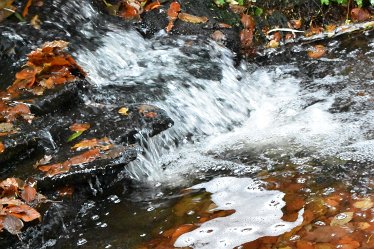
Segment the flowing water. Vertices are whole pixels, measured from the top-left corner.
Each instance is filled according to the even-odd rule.
[[[283,189],[271,190],[265,187],[267,176],[284,178],[297,176],[293,181],[305,184],[305,194],[336,192],[334,185],[339,185],[358,196],[372,196],[374,152],[374,83],[372,70],[374,63],[374,37],[369,33],[353,38],[348,36],[325,44],[329,51],[328,56],[319,60],[310,60],[305,55],[306,46],[296,46],[280,55],[272,54],[266,62],[242,61],[239,66],[234,66],[233,53],[212,41],[203,41],[195,37],[170,37],[162,32],[147,41],[138,33],[110,22],[105,23],[105,29],[95,26],[95,22],[85,22],[78,34],[70,38],[76,45],[75,59],[88,73],[90,83],[97,87],[97,94],[86,98],[87,104],[124,105],[134,102],[151,103],[164,109],[175,122],[174,127],[151,139],[141,132],[138,138],[142,148],[137,160],[130,164],[116,180],[120,183],[122,178],[133,180],[130,186],[124,184],[101,194],[81,200],[74,199],[52,204],[45,215],[50,224],[37,232],[30,228],[20,243],[31,248],[49,247],[64,248],[134,248],[155,238],[169,229],[182,224],[197,222],[201,216],[191,203],[183,205],[182,211],[175,207],[188,196],[197,202],[213,201],[216,206],[214,210],[236,210],[235,214],[210,220],[194,231],[183,235],[175,242],[174,246],[191,246],[197,248],[232,248],[265,236],[277,236],[289,231],[303,222],[304,207],[298,208],[296,220],[282,221],[282,210],[286,205]],[[82,9],[85,18],[98,19],[94,10],[88,5]],[[95,39],[95,47],[78,44],[81,39]],[[101,191],[100,182],[90,183],[95,194]],[[69,206],[79,202],[76,213],[69,213]],[[199,188],[204,188],[212,195],[205,195]],[[37,233],[39,239],[31,239]]]

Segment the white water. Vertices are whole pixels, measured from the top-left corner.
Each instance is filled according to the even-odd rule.
[[[282,220],[283,213],[281,209],[287,204],[282,200],[285,194],[276,190],[270,191],[262,189],[259,182],[256,182],[249,178],[219,177],[209,182],[196,185],[190,188],[195,189],[205,188],[208,192],[212,193],[212,200],[217,206],[216,210],[234,210],[236,212],[226,217],[218,218],[205,222],[198,228],[182,235],[176,240],[174,246],[178,247],[209,248],[225,249],[233,248],[265,236],[277,236],[290,231],[301,224],[303,220],[303,208],[299,211],[297,220],[293,222],[286,222]]]
[[[374,123],[373,110],[358,114],[349,112],[333,114],[327,111],[331,106],[335,97],[349,93],[350,89],[332,94],[328,94],[324,90],[308,91],[300,86],[301,79],[295,78],[292,73],[302,69],[292,66],[288,66],[248,69],[245,62],[238,69],[233,66],[232,53],[212,42],[199,45],[192,37],[166,43],[161,39],[143,40],[137,32],[119,31],[114,28],[102,39],[103,45],[95,51],[78,51],[78,61],[88,72],[93,84],[100,86],[111,85],[156,85],[167,90],[164,96],[160,96],[159,101],[152,103],[166,110],[175,123],[173,128],[154,138],[144,140],[147,150],[127,169],[132,177],[144,181],[162,182],[175,185],[185,184],[186,176],[213,169],[228,169],[239,175],[258,170],[258,165],[245,165],[212,158],[211,154],[223,154],[228,151],[258,151],[258,158],[265,158],[267,153],[274,150],[283,155],[289,155],[295,163],[304,163],[312,157],[331,156],[344,160],[373,161],[374,142],[363,137]],[[212,68],[217,65],[222,73],[222,80],[208,80],[194,76],[190,69],[208,68],[207,73],[217,73]],[[310,84],[324,85],[341,83],[346,77],[328,77],[316,80]],[[305,158],[293,157],[294,151],[307,150],[310,155]],[[192,48],[195,52],[186,54],[182,52]],[[321,100],[313,105],[308,104],[314,99]],[[203,50],[211,57],[206,59],[206,54],[198,52]],[[189,134],[193,134],[191,141],[187,138]],[[367,101],[358,97],[358,101]],[[179,146],[174,145],[177,139]],[[270,163],[272,159],[266,158]]]

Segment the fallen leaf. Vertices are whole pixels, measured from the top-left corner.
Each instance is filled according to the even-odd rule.
[[[218,30],[216,30],[211,36],[212,39],[217,42],[221,42],[225,40],[226,40],[226,38],[223,32],[222,32]]]
[[[45,155],[42,159],[38,160],[33,166],[35,168],[39,167],[38,166],[46,164],[50,162],[52,158],[53,157],[49,155]]]
[[[89,123],[76,123],[72,125],[68,128],[72,131],[77,132],[83,131],[82,132],[87,130],[91,127]]]
[[[38,167],[38,169],[44,172],[46,172],[47,175],[52,177],[53,176],[58,174],[67,173],[70,169],[71,168],[70,165],[66,164],[58,163],[57,164],[47,165],[45,165]]]
[[[253,30],[255,29],[255,22],[252,16],[246,14],[242,14],[241,19],[241,23],[242,23],[244,28],[246,29]]]
[[[300,19],[295,19],[290,21],[291,27],[292,28],[296,29],[300,29],[302,25],[302,20]]]
[[[157,117],[157,113],[155,112],[147,112],[143,113],[143,116],[147,118],[153,118]]]
[[[351,11],[351,17],[353,21],[363,22],[364,21],[368,20],[372,17],[371,16],[368,10],[361,8],[353,8]]]
[[[68,137],[67,142],[70,142],[77,138],[84,133],[82,132],[84,131],[78,131],[74,133]]]
[[[220,23],[222,22],[218,23],[218,27],[221,28],[232,28],[232,26],[228,24],[224,23]]]
[[[0,153],[3,153],[5,150],[5,146],[1,141],[0,143]]]
[[[42,24],[41,20],[40,20],[38,15],[35,15],[30,21],[31,25],[36,29],[40,29],[41,28],[41,24]]]
[[[24,226],[22,221],[18,218],[11,215],[7,215],[4,220],[2,226],[3,224],[4,229],[5,229],[10,233],[14,235],[16,235],[20,233],[20,231],[23,227]]]
[[[208,22],[209,19],[207,17],[203,16],[197,16],[186,13],[179,13],[178,16],[179,19],[185,22],[193,23],[195,24],[204,23]]]
[[[150,11],[154,9],[159,8],[161,5],[159,1],[158,0],[153,2],[152,2],[146,5],[144,9],[146,11]]]
[[[330,224],[330,226],[340,226],[344,225],[352,220],[354,212],[344,212],[336,215],[332,220]]]
[[[127,116],[128,114],[129,109],[125,107],[123,107],[119,109],[118,112],[118,113],[122,115]]]
[[[79,150],[83,149],[92,148],[96,146],[97,146],[98,142],[99,141],[95,138],[93,139],[87,139],[83,140],[80,142],[71,147],[72,150]]]
[[[363,198],[362,200],[354,202],[353,206],[356,208],[363,210],[366,210],[372,208],[374,205],[373,201],[369,198]]]
[[[175,1],[170,4],[167,14],[169,21],[169,22],[166,28],[166,31],[169,32],[171,31],[174,25],[174,21],[177,19],[178,15],[178,14],[181,10],[180,5],[178,2]]]
[[[0,205],[12,205],[16,206],[24,204],[24,202],[22,202],[22,201],[18,199],[12,198],[11,198],[4,197],[0,199]]]
[[[26,222],[29,222],[33,220],[38,219],[41,217],[40,213],[31,207],[25,204],[23,204],[21,205],[8,207],[8,213],[16,217],[21,219]]]
[[[315,45],[312,49],[307,52],[309,53],[307,53],[310,58],[315,59],[321,58],[321,57],[325,55],[326,51],[326,48],[322,45]]]
[[[22,16],[25,17],[27,16],[29,8],[31,5],[32,4],[32,0],[27,0],[25,7],[22,13]]]
[[[250,48],[252,44],[253,40],[253,31],[247,29],[243,29],[240,33],[241,48],[242,47],[244,49]]]
[[[36,196],[36,192],[37,193],[35,188],[31,186],[27,185],[25,185],[24,188],[21,193],[21,198],[28,203],[34,200],[35,200]]]

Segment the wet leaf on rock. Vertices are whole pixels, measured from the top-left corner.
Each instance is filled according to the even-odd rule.
[[[24,226],[22,221],[18,218],[11,215],[6,215],[3,222],[2,226],[10,233],[14,235],[16,235],[20,233],[20,231],[23,227]]]
[[[178,16],[178,14],[181,10],[180,5],[178,2],[175,1],[170,4],[167,14],[169,21],[169,22],[166,28],[166,31],[169,32],[171,31],[174,25],[174,23]]]
[[[127,116],[128,114],[129,109],[125,107],[123,107],[119,109],[118,112],[118,113],[122,115]]]
[[[76,132],[80,132],[80,131],[82,132],[87,130],[91,127],[89,123],[76,123],[72,125],[68,128],[72,131]]]
[[[332,226],[341,226],[346,224],[352,220],[354,212],[344,212],[336,215],[332,220],[330,224]]]
[[[322,45],[315,45],[312,49],[308,51],[308,54],[309,58],[316,59],[320,58],[325,55],[326,51],[326,48]]]
[[[146,11],[150,11],[154,9],[159,8],[161,6],[160,1],[157,0],[157,1],[152,2],[146,5],[144,9]]]
[[[5,151],[5,147],[3,143],[1,141],[0,144],[0,153],[3,153]]]
[[[35,200],[36,196],[37,193],[35,188],[31,186],[27,185],[25,185],[24,188],[21,193],[21,197],[24,201],[29,202],[33,202],[31,201]]]
[[[373,201],[369,198],[364,198],[364,199],[354,202],[353,206],[356,208],[363,210],[366,210],[371,208],[374,207],[374,205]]]
[[[178,16],[179,19],[185,22],[187,22],[195,24],[204,23],[208,22],[209,19],[207,17],[203,16],[197,16],[186,13],[179,13]]]
[[[255,28],[255,22],[252,16],[246,14],[242,14],[241,18],[241,22],[243,26],[245,29],[254,30]]]
[[[67,142],[70,142],[77,138],[84,133],[82,132],[84,131],[78,131],[74,133],[68,137]]]
[[[31,207],[25,204],[23,204],[21,205],[8,207],[8,213],[18,218],[24,220],[22,221],[28,222],[32,221],[36,219],[40,219],[41,217],[40,213]]]

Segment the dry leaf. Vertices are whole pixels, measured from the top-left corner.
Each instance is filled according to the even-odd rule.
[[[21,193],[21,198],[28,203],[29,202],[33,201],[34,199],[35,201],[36,195],[37,193],[35,188],[31,186],[27,185],[25,185],[24,188]]]
[[[33,220],[38,219],[41,217],[40,213],[36,211],[36,210],[25,204],[23,204],[21,205],[8,207],[8,213],[16,217],[21,219],[26,222],[29,222]]]
[[[242,14],[241,18],[241,22],[243,25],[245,29],[254,30],[255,28],[255,22],[252,16],[246,14]]]
[[[345,212],[343,213],[337,214],[333,219],[330,224],[330,226],[340,226],[344,225],[352,220],[354,212]]]
[[[353,8],[351,11],[351,17],[353,21],[363,22],[364,21],[368,20],[372,17],[371,16],[368,10],[361,8]]]
[[[88,123],[76,123],[72,125],[68,128],[72,131],[77,132],[82,132],[88,130],[90,128],[90,124]]]
[[[193,23],[196,24],[200,23],[204,23],[208,22],[209,19],[208,18],[204,16],[200,17],[201,16],[195,16],[190,14],[184,13],[179,13],[178,16],[179,19],[185,22]]]
[[[4,220],[2,226],[10,233],[14,235],[16,235],[20,233],[20,231],[23,227],[23,222],[18,218],[11,215],[7,215]]]
[[[366,210],[371,208],[374,207],[374,205],[373,201],[369,198],[365,198],[361,200],[354,203],[353,204],[354,207],[362,210]]]

